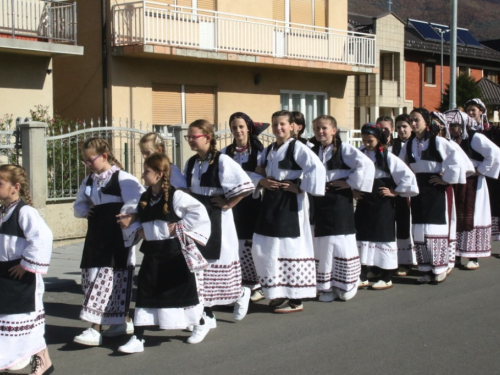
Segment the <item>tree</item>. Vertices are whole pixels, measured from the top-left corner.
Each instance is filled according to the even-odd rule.
[[[456,102],[458,107],[463,107],[466,101],[472,98],[480,98],[482,101],[483,97],[482,92],[476,80],[468,75],[466,74],[460,74],[456,81]],[[447,84],[443,98],[443,102],[439,109],[441,113],[449,109],[449,94],[450,86],[451,85]]]

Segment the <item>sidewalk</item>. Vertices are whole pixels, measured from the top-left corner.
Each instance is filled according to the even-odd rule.
[[[84,242],[83,241],[75,243],[61,246],[53,249],[51,261],[48,274],[44,276],[45,286],[46,290],[52,290],[77,284],[81,284],[81,275],[80,264]],[[140,265],[142,260],[143,254],[138,251],[140,244],[136,248],[136,265]]]

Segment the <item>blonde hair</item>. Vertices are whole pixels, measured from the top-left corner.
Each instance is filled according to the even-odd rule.
[[[209,152],[211,153],[211,159],[209,164],[212,164],[218,151],[217,150],[217,141],[215,137],[215,133],[213,127],[213,125],[209,122],[207,120],[199,119],[200,120],[196,120],[189,125],[189,129],[194,127],[199,129],[206,135],[210,136],[210,148]]]
[[[166,154],[165,140],[158,134],[153,132],[145,134],[141,139],[140,138],[139,144],[141,147],[151,142],[153,150],[156,152],[161,148],[162,149],[162,153]]]
[[[20,188],[19,192],[20,198],[22,198],[28,205],[33,206],[30,194],[27,175],[25,170],[20,166],[12,164],[5,164],[0,166],[0,178],[14,185],[18,183],[20,184]]]
[[[124,169],[122,165],[115,157],[112,152],[109,143],[105,139],[101,138],[90,138],[85,141],[82,146],[82,151],[85,150],[91,149],[95,150],[96,154],[101,154],[106,153],[110,164],[114,164],[123,170]]]
[[[164,213],[169,213],[168,204],[170,182],[171,166],[170,160],[167,155],[161,154],[153,154],[145,159],[144,164],[151,168],[153,170],[158,173],[163,173],[162,182],[162,187],[164,194],[165,199],[165,203],[163,209]],[[145,195],[145,200],[141,200],[140,204],[142,208],[145,208],[152,195],[152,187],[149,187]]]

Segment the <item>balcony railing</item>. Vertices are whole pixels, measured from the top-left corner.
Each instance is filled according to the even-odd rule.
[[[54,1],[28,0],[0,0],[0,32],[3,36],[7,35],[13,39],[18,38],[61,43],[72,43],[76,45],[77,41],[77,24],[76,3]]]
[[[304,25],[302,25],[225,13],[145,1],[113,5],[113,38],[115,46],[142,44],[155,44],[191,48],[200,50],[229,52],[270,56],[282,58],[290,58],[375,67],[375,35]]]

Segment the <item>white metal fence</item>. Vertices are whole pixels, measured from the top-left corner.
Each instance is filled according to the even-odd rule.
[[[137,44],[155,44],[177,46],[213,51],[222,51],[303,59],[354,65],[375,66],[375,35],[313,26],[297,24],[220,12],[145,1],[113,5],[113,34],[115,46]]]
[[[2,119],[0,119],[0,164],[20,164],[20,159],[21,155],[19,144],[16,138],[16,130],[17,132],[16,124],[12,117],[5,117]]]
[[[19,36],[28,37],[50,41],[59,42],[72,43],[76,45],[77,39],[77,22],[76,3],[59,1],[21,0],[0,0],[0,34],[7,34],[14,38]]]
[[[142,123],[136,124],[127,120],[122,123],[121,118],[117,123],[113,120],[111,124],[106,121],[102,124],[99,118],[95,123],[92,119],[88,125],[84,122],[76,125],[72,128],[61,129],[48,128],[45,140],[47,152],[47,201],[57,201],[75,199],[81,182],[90,171],[81,159],[81,146],[87,138],[98,137],[106,139],[112,148],[114,156],[121,162],[125,170],[139,178],[142,172],[143,160],[139,146],[139,141],[141,137],[151,131],[148,126],[143,128]],[[175,138],[168,134],[159,133],[166,143],[166,153],[172,162],[176,163],[176,145]]]

